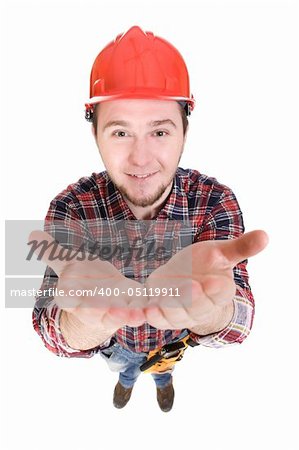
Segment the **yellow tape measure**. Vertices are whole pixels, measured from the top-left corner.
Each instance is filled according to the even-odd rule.
[[[171,344],[167,344],[159,350],[153,350],[149,352],[147,361],[140,367],[140,370],[145,373],[163,373],[170,372],[172,368],[176,363],[182,359],[184,352],[188,346],[187,342],[189,338],[189,334],[186,337],[176,342]]]

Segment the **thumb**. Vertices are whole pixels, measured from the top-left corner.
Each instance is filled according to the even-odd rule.
[[[240,262],[250,257],[254,256],[263,250],[267,246],[269,238],[266,232],[262,230],[255,230],[244,234],[236,239],[224,241],[217,241],[217,243],[220,243],[220,247],[223,254],[228,261],[230,266],[234,267]]]
[[[64,260],[63,256],[66,252],[70,252],[70,250],[66,249],[59,244],[51,235],[43,231],[35,230],[30,233],[29,238],[27,245],[31,246],[29,255],[29,259],[34,253],[38,256],[38,260],[41,260],[53,269],[56,273],[59,276],[64,269],[68,264],[68,261]]]

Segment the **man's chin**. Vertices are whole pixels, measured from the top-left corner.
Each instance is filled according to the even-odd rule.
[[[130,202],[130,203],[136,207],[149,207],[155,205],[163,196],[168,186],[162,185],[156,190],[155,194],[149,195],[137,196],[132,194],[129,192],[122,186],[118,187],[119,190],[125,199]]]
[[[154,205],[162,196],[165,190],[165,188],[162,193],[158,195],[149,196],[139,197],[132,196],[127,193],[121,191],[123,197],[133,205],[137,207],[149,207]]]

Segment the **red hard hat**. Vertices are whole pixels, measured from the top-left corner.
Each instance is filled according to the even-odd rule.
[[[140,98],[174,100],[185,102],[189,105],[189,112],[193,110],[195,103],[194,96],[190,94],[189,77],[186,65],[181,55],[175,47],[164,39],[156,36],[151,32],[144,32],[139,26],[133,26],[127,32],[120,34],[102,50],[96,58],[93,65],[90,78],[90,97],[86,104],[86,118],[89,119],[94,104],[109,100],[125,98]]]

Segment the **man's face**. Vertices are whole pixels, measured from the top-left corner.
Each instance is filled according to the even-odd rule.
[[[156,204],[170,192],[174,176],[183,150],[184,142],[183,128],[180,108],[176,101],[160,100],[121,99],[101,103],[98,112],[98,124],[96,140],[104,165],[111,179],[126,199],[137,207],[148,207]]]

